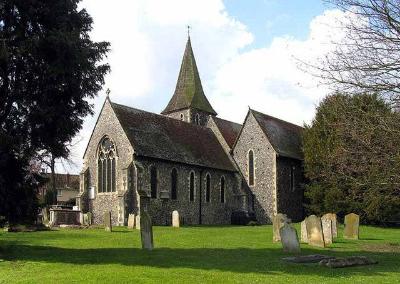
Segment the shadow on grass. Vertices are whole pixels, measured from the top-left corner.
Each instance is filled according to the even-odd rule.
[[[84,249],[63,248],[46,246],[33,246],[9,242],[5,244],[6,250],[2,252],[6,261],[29,261],[55,263],[64,263],[80,265],[90,265],[113,264],[131,266],[142,266],[158,268],[188,268],[206,270],[216,270],[243,273],[276,274],[309,275],[317,275],[326,277],[349,276],[354,275],[375,276],[390,272],[400,272],[398,267],[399,255],[385,252],[366,252],[354,251],[340,252],[303,249],[301,254],[322,254],[336,256],[362,255],[370,257],[379,261],[379,265],[338,269],[334,270],[324,267],[320,267],[316,264],[295,264],[282,261],[282,257],[289,256],[277,248],[262,248],[258,249],[244,248],[221,249],[215,248],[194,248],[190,249],[176,248],[157,248],[152,251],[146,251],[139,248],[128,247],[124,248],[106,248]]]

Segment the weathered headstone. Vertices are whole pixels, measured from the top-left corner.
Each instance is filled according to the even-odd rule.
[[[175,227],[180,227],[180,225],[179,212],[176,210],[175,209],[172,213],[172,226]]]
[[[281,240],[280,233],[280,228],[286,223],[290,223],[290,221],[285,214],[284,214],[279,213],[272,217],[273,225],[273,242],[278,242]]]
[[[105,231],[107,231],[111,232],[112,230],[111,212],[111,211],[107,212],[105,212],[104,215],[104,223]]]
[[[134,229],[135,225],[135,214],[129,214],[128,217],[128,228],[133,229]]]
[[[332,268],[339,268],[357,266],[368,265],[377,264],[378,262],[374,260],[364,256],[349,256],[351,257],[338,258],[321,260],[318,265],[325,266]]]
[[[143,249],[152,250],[153,248],[153,236],[152,223],[151,218],[147,211],[144,211],[141,213],[140,222],[141,240]]]
[[[87,213],[85,214],[83,214],[83,221],[82,225],[87,226],[89,226],[89,217]]]
[[[87,215],[88,225],[91,226],[92,224],[92,213],[91,212],[87,212],[86,215]]]
[[[337,215],[334,213],[325,213],[320,219],[327,218],[331,219],[332,223],[332,238],[337,238],[337,227],[338,229]]]
[[[48,210],[45,206],[43,209],[42,207],[42,224],[46,226],[49,226],[50,221],[49,220],[49,215]]]
[[[329,218],[325,218],[323,217],[325,216],[321,217],[322,228],[323,230],[323,234],[325,245],[329,245],[332,244],[333,239],[332,234],[332,220]]]
[[[301,223],[301,242],[304,243],[308,243],[307,230],[306,226],[306,222],[304,219]]]
[[[283,250],[286,252],[295,253],[299,253],[300,251],[300,246],[297,234],[296,229],[291,226],[291,225],[287,223],[283,223],[285,224],[280,228],[280,234]]]
[[[351,213],[347,215],[346,214],[345,219],[344,238],[349,239],[358,239],[359,237],[359,215],[352,213]]]
[[[311,215],[305,219],[306,223],[308,242],[308,244],[312,246],[323,247],[325,247],[322,228],[321,219],[315,215]]]
[[[137,230],[140,230],[141,226],[140,225],[140,215],[136,215],[135,220],[135,226]]]

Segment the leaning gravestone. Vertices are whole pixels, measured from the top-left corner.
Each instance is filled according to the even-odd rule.
[[[141,240],[143,249],[152,250],[153,248],[153,236],[152,223],[150,215],[145,210],[141,215],[140,222]]]
[[[351,213],[347,215],[346,214],[345,219],[344,238],[349,239],[359,239],[359,215],[352,213]]]
[[[329,245],[332,244],[333,239],[332,234],[332,220],[329,218],[327,218],[321,217],[322,228],[323,230],[323,234],[325,245]]]
[[[140,225],[140,215],[136,215],[135,220],[135,226],[137,230],[140,230],[141,226]]]
[[[283,251],[291,253],[300,253],[300,246],[297,234],[296,229],[291,226],[290,224],[286,223],[280,228],[280,234]]]
[[[180,227],[180,225],[179,212],[175,210],[172,213],[172,226],[175,227]]]
[[[111,211],[107,212],[105,212],[104,215],[104,223],[105,231],[112,232],[112,226],[111,215]]]
[[[304,219],[301,223],[301,242],[304,243],[308,243],[307,230],[306,226],[306,222]]]
[[[272,218],[273,224],[273,242],[278,242],[281,240],[280,233],[280,228],[286,223],[290,223],[290,221],[285,214],[278,213],[277,215],[273,216],[273,220]]]
[[[338,229],[337,215],[334,213],[325,213],[320,219],[327,218],[331,219],[332,223],[332,238],[337,238],[337,227]]]
[[[134,229],[135,223],[135,214],[129,214],[128,217],[128,228],[133,229]]]
[[[305,219],[306,223],[308,242],[308,244],[312,246],[323,247],[325,247],[321,222],[320,218],[314,215],[311,215]]]

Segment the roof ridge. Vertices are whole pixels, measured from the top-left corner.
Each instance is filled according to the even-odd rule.
[[[271,119],[275,120],[279,122],[281,122],[290,126],[293,126],[297,128],[303,129],[305,128],[301,126],[284,120],[267,114],[261,112],[253,109],[250,109],[251,112],[254,112],[267,117]]]
[[[229,120],[218,117],[213,117],[214,119],[221,120],[227,122],[236,124],[240,126],[242,125],[242,124]]]

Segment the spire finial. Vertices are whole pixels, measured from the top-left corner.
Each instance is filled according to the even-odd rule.
[[[187,27],[188,38],[190,38],[190,30],[191,28],[189,24]]]
[[[109,98],[109,96],[111,92],[109,88],[107,88],[106,93],[107,98]]]

